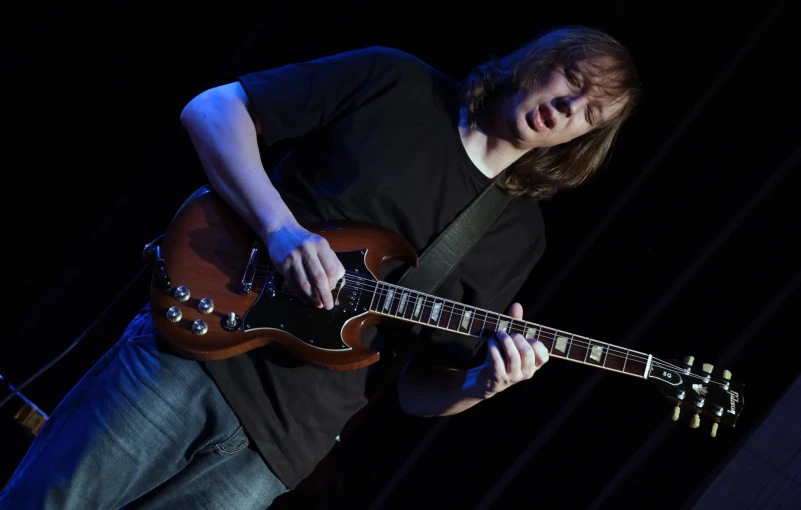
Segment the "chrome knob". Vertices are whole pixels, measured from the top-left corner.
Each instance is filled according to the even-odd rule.
[[[180,302],[185,302],[189,299],[190,295],[190,290],[185,286],[181,285],[176,288],[174,295],[175,299]]]
[[[201,319],[196,319],[193,323],[192,328],[192,332],[196,335],[200,336],[205,334],[208,330],[208,326],[206,322]]]
[[[210,298],[204,297],[199,301],[198,308],[199,311],[204,314],[208,314],[212,312],[214,308],[214,303]]]
[[[180,321],[182,317],[182,313],[181,309],[177,306],[171,306],[166,313],[166,317],[168,321],[174,323]]]

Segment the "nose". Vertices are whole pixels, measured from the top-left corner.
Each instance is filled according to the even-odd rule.
[[[575,95],[573,96],[561,96],[555,99],[555,109],[566,116],[571,116],[577,113],[580,109],[583,103],[587,101],[585,95]]]

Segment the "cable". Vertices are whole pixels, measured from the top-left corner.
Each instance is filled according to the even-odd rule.
[[[12,389],[11,393],[0,401],[0,408],[21,392],[24,388],[35,380],[73,349],[106,315],[109,311],[138,279],[150,264],[150,259],[153,255],[156,243],[162,239],[163,235],[146,245],[143,251],[143,256],[147,261],[137,274],[111,302],[105,309],[69,346],[43,367],[22,383],[15,388],[10,384],[9,385]]]

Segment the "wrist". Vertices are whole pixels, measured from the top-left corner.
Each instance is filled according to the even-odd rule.
[[[278,216],[273,216],[260,222],[260,226],[259,233],[261,238],[266,242],[271,235],[282,230],[300,228],[299,224],[292,214],[287,211],[286,214]]]
[[[470,398],[481,400],[485,400],[492,397],[495,393],[488,391],[488,385],[486,381],[481,367],[477,367],[466,371],[462,387],[463,392]]]

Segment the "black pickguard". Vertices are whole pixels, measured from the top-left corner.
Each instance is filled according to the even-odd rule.
[[[272,329],[284,331],[309,346],[324,350],[343,351],[352,349],[342,341],[341,332],[343,325],[350,319],[366,312],[369,307],[373,292],[354,290],[353,278],[376,280],[367,268],[365,262],[366,249],[348,252],[336,252],[346,271],[344,289],[334,293],[338,303],[332,310],[320,309],[308,305],[295,296],[281,291],[283,283],[280,275],[272,285],[265,285],[264,289],[254,305],[245,315],[243,328],[245,332],[260,329]]]

